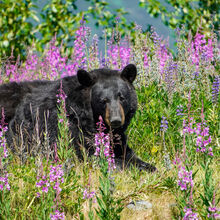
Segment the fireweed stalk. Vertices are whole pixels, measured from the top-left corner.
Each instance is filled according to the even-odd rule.
[[[177,185],[178,185],[177,190],[176,196],[178,207],[180,211],[180,215],[182,219],[186,220],[190,219],[194,219],[196,220],[198,215],[194,210],[195,210],[193,199],[193,193],[194,185],[193,176],[192,165],[190,159],[190,155],[188,155],[188,143],[189,145],[188,138],[187,140],[184,131],[183,134],[183,151],[180,158],[176,154],[176,157],[173,163],[177,170],[177,178],[178,176]]]
[[[96,212],[100,219],[106,220],[117,219],[115,220],[120,219],[120,213],[123,209],[121,202],[121,199],[117,199],[117,200],[113,197],[114,185],[112,174],[113,170],[117,167],[115,167],[114,153],[111,145],[109,144],[111,143],[109,134],[105,134],[104,131],[106,129],[104,125],[102,117],[100,115],[99,120],[97,124],[98,129],[97,127],[98,132],[95,136],[95,142],[96,148],[95,155],[97,158],[99,162],[101,174],[99,178],[99,184],[100,182],[99,191],[100,195],[97,194],[96,197],[99,207],[96,211]]]
[[[5,132],[9,129],[8,128],[6,125],[5,120],[4,110],[2,107],[2,116],[0,126],[0,218],[7,219],[9,218],[10,214],[10,185],[8,181],[8,174],[7,170],[8,158],[8,153],[7,149],[6,144]]]
[[[178,179],[177,182],[178,186],[177,189],[176,198],[177,202],[180,212],[180,216],[185,220],[190,219],[194,219],[196,220],[198,215],[195,211],[195,207],[193,199],[194,182],[193,179],[193,168],[194,160],[195,160],[193,156],[194,154],[192,152],[193,150],[191,146],[193,146],[191,134],[192,134],[194,118],[190,118],[191,104],[191,93],[190,91],[188,98],[188,103],[187,107],[188,111],[188,120],[187,124],[185,120],[183,120],[183,127],[182,131],[183,139],[183,146],[182,153],[180,157],[178,157],[178,153],[173,163],[176,166]]]
[[[178,172],[178,186],[180,190],[180,194],[177,199],[180,208],[181,216],[185,219],[198,219],[198,215],[194,212],[196,205],[200,206],[199,203],[203,205],[202,211],[200,214],[202,217],[207,218],[206,217],[214,219],[217,214],[217,210],[215,202],[215,184],[212,177],[213,170],[210,166],[212,162],[213,158],[213,151],[210,145],[212,140],[209,134],[209,128],[206,124],[204,117],[203,108],[202,106],[201,118],[201,122],[197,124],[193,117],[189,117],[188,122],[183,119],[183,151],[181,156],[182,162],[178,157],[174,162],[177,168]],[[204,173],[203,183],[204,191],[200,194],[200,198],[196,198],[196,200],[201,202],[193,202],[194,183],[193,179],[196,174],[196,171],[193,175],[193,164],[198,161]]]
[[[39,217],[44,219],[50,217],[50,219],[54,220],[59,219],[65,219],[65,215],[64,214],[61,210],[61,205],[60,194],[61,190],[62,190],[60,186],[64,181],[64,173],[61,165],[57,165],[51,166],[50,167],[49,173],[47,167],[48,167],[46,163],[46,170],[44,170],[43,164],[42,162],[40,169],[40,173],[37,177],[36,187],[38,188],[37,196],[40,200],[40,206]]]
[[[49,172],[47,169],[43,173],[43,163],[41,166],[40,176],[36,177],[38,181],[35,186],[41,190],[37,193],[37,197],[40,197],[42,203],[41,208],[42,212],[42,216],[50,216],[50,219],[54,220],[57,219],[65,219],[64,213],[60,210],[61,205],[60,204],[60,194],[61,190],[60,184],[64,182],[64,177],[63,179],[64,174],[61,165],[57,165],[51,166]],[[58,111],[58,139],[57,143],[54,143],[54,147],[55,153],[54,157],[56,162],[60,160],[64,160],[68,158],[70,152],[68,148],[71,141],[70,140],[69,132],[68,121],[66,117],[66,108],[65,101],[67,97],[63,90],[62,86],[62,82],[61,80],[60,88],[57,95]],[[58,149],[56,148],[58,144]],[[48,167],[48,164],[45,166]]]
[[[96,197],[95,199],[96,194],[95,191],[92,191],[91,182],[91,171],[89,174],[88,183],[86,187],[84,188],[83,195],[83,199],[85,200],[89,200],[89,211],[88,216],[90,220],[94,220],[94,214],[92,210],[92,207],[93,203],[96,203]]]
[[[77,162],[76,157],[73,151],[73,148],[69,147],[71,143],[71,137],[69,131],[69,123],[67,118],[66,107],[66,99],[67,97],[63,89],[62,85],[62,81],[61,80],[60,87],[60,88],[57,95],[57,100],[58,106],[57,104],[58,114],[57,113],[58,120],[58,139],[57,143],[58,149],[57,148],[59,159],[64,160],[68,160],[66,159],[74,157],[75,161],[76,162]]]

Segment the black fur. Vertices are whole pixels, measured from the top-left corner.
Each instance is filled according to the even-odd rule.
[[[69,128],[71,132],[73,140],[73,145],[79,158],[83,157],[80,150],[80,137],[84,139],[84,144],[89,156],[93,155],[95,150],[93,144],[94,134],[97,132],[96,127],[100,114],[105,121],[107,129],[107,131],[112,130],[114,143],[114,149],[116,164],[121,167],[134,164],[141,169],[151,171],[156,171],[155,167],[140,160],[127,144],[127,139],[125,132],[137,108],[137,99],[135,90],[132,84],[137,74],[135,65],[130,64],[120,73],[119,71],[107,69],[97,69],[90,72],[83,70],[79,70],[76,76],[65,77],[56,81],[39,81],[4,84],[0,86],[0,107],[5,109],[6,121],[9,125],[9,131],[7,135],[8,143],[13,150],[13,142],[14,138],[18,137],[17,126],[19,126],[22,131],[25,141],[31,142],[36,130],[41,134],[42,139],[46,124],[51,147],[56,142],[57,136],[57,96],[62,81],[62,88],[67,96],[66,101],[66,108],[69,121]],[[115,127],[111,126],[115,121],[117,117],[117,123],[114,123]],[[111,123],[106,123],[108,118]],[[106,109],[108,109],[109,114],[106,113]],[[38,121],[38,125],[36,128],[36,121]],[[126,120],[123,121],[123,115]]]

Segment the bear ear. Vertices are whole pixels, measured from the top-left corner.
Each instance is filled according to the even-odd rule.
[[[137,69],[135,65],[133,64],[129,64],[122,70],[121,74],[122,78],[128,79],[127,80],[131,83],[133,83],[134,79],[135,80],[137,73]]]
[[[80,69],[77,71],[77,77],[80,84],[85,86],[88,87],[92,85],[93,83],[93,81],[90,75],[86,70]]]

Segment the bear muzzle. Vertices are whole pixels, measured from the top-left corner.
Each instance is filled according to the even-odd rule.
[[[124,111],[122,105],[118,102],[114,102],[110,105],[109,103],[106,107],[105,116],[105,121],[108,125],[110,127],[114,129],[118,128],[124,125],[125,120]]]

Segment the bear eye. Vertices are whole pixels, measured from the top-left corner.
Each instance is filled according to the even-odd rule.
[[[124,101],[125,100],[124,96],[120,93],[118,93],[118,96],[121,101]]]
[[[108,99],[106,98],[103,99],[102,98],[100,102],[103,104],[106,104],[108,101]]]

